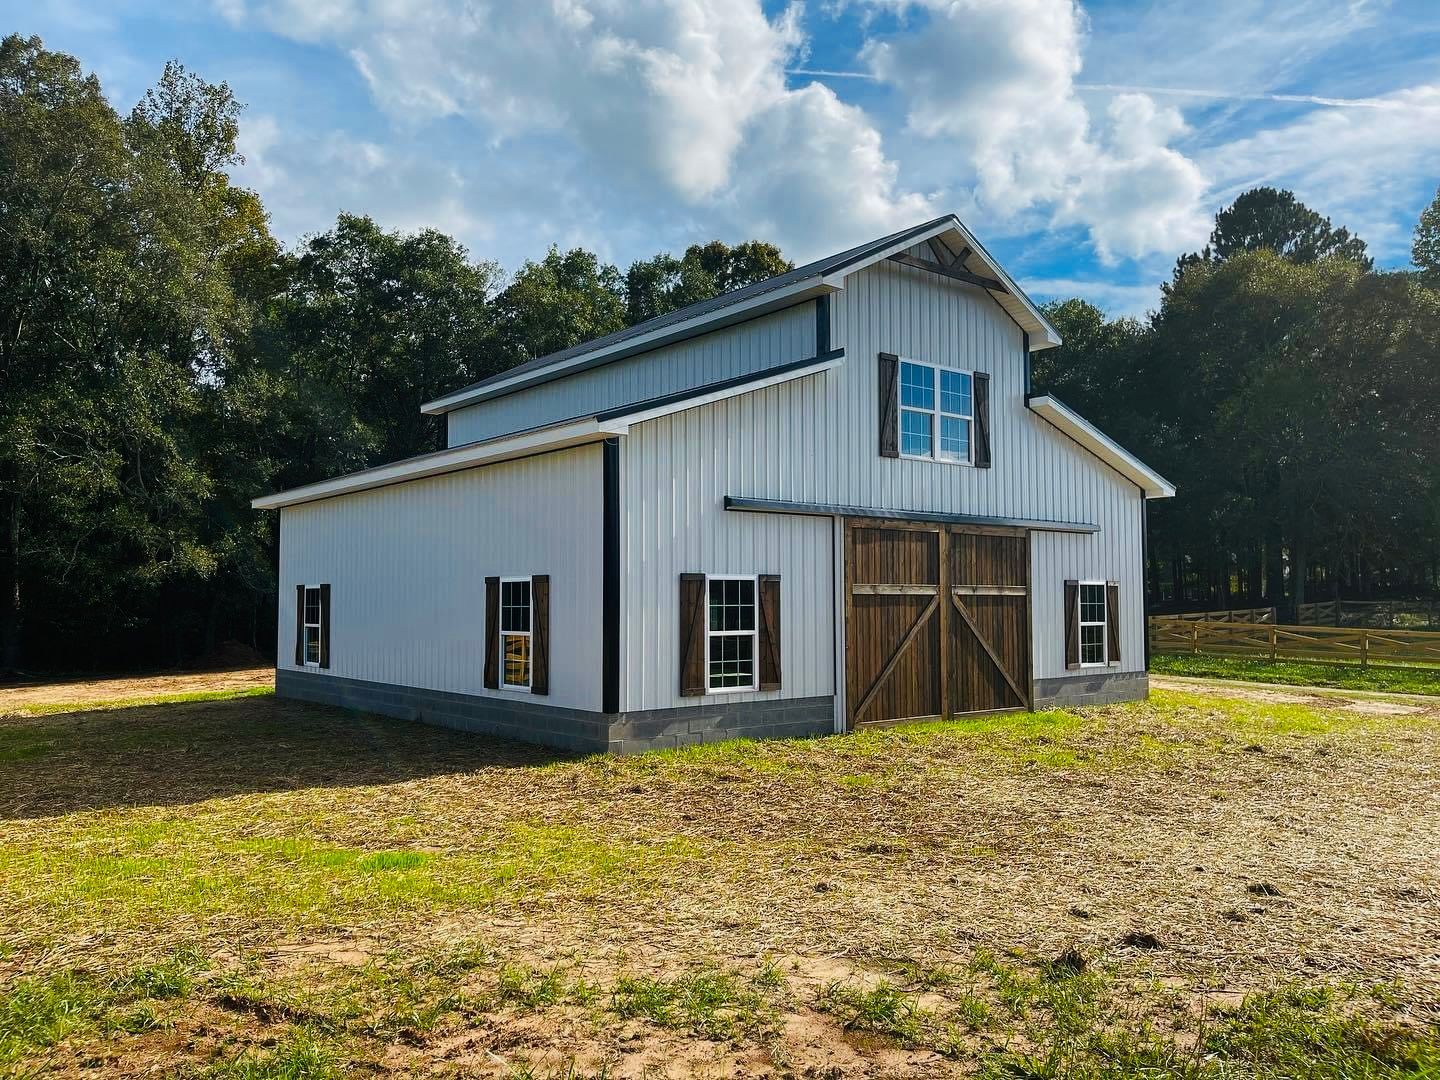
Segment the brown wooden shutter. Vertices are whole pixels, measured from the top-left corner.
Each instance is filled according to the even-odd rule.
[[[679,594],[680,696],[697,696],[706,694],[706,580],[704,574],[687,573],[680,575]]]
[[[895,458],[899,456],[897,396],[899,359],[895,354],[880,353],[878,367],[878,403],[879,454],[884,457]]]
[[[1077,669],[1080,665],[1079,634],[1079,585],[1077,580],[1065,580],[1064,585],[1064,609],[1065,625],[1064,634],[1065,662],[1067,669]]]
[[[975,371],[973,375],[973,402],[975,426],[975,442],[973,464],[979,468],[991,468],[990,380],[990,374]]]
[[[531,693],[539,695],[548,695],[549,617],[549,575],[534,575],[531,580],[532,620],[532,656]]]
[[[781,687],[781,624],[780,577],[776,575],[760,575],[759,580],[759,690],[775,690]]]
[[[1108,662],[1112,664],[1119,662],[1121,658],[1120,649],[1120,627],[1119,582],[1111,581],[1106,584],[1106,605]]]
[[[497,576],[485,578],[486,592],[485,606],[486,614],[484,676],[484,687],[490,689],[499,689],[499,628],[500,606],[500,580]]]
[[[322,583],[319,587],[320,597],[320,648],[319,667],[324,668],[330,667],[330,636],[331,614],[331,585]]]
[[[305,585],[296,585],[295,641],[295,666],[304,666],[305,659]]]

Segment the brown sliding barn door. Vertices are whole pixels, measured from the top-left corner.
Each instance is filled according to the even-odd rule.
[[[849,726],[939,715],[1029,707],[1028,539],[1022,529],[974,531],[947,526],[850,518],[846,525],[846,677]]]
[[[953,530],[949,533],[949,577],[951,608],[948,711],[955,714],[1030,707],[1029,539],[1024,532]]]

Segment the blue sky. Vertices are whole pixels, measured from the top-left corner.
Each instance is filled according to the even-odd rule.
[[[391,228],[438,227],[510,270],[554,244],[583,244],[619,263],[715,237],[772,239],[801,261],[948,211],[957,212],[1035,298],[1080,295],[1117,314],[1146,311],[1179,252],[1203,245],[1214,212],[1254,184],[1280,185],[1366,239],[1381,266],[1407,265],[1412,224],[1440,184],[1440,4],[1430,0],[1215,0],[1146,4],[1065,0],[814,0],[805,6],[762,0],[220,0],[193,3],[0,0],[5,32],[35,33],[98,73],[116,106],[127,110],[173,57],[245,101],[238,180],[262,194],[276,233],[289,242],[329,227],[340,210],[367,213]]]

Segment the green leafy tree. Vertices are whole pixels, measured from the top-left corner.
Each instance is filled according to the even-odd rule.
[[[680,260],[667,253],[632,263],[625,276],[626,322],[631,325],[783,273],[793,267],[774,245],[760,241],[747,241],[733,248],[718,240],[701,245],[691,245]]]
[[[1242,193],[1232,204],[1217,215],[1209,244],[1203,251],[1182,256],[1176,264],[1175,278],[1197,263],[1223,261],[1243,252],[1266,249],[1294,262],[1308,263],[1332,256],[1360,262],[1367,270],[1373,265],[1364,242],[1302,203],[1289,190],[1261,187]]]
[[[595,254],[580,248],[563,252],[553,246],[540,262],[527,261],[495,301],[495,324],[491,360],[493,370],[500,371],[528,360],[572,347],[584,341],[622,329],[626,326],[624,288],[618,268],[601,262]]]
[[[1440,288],[1440,190],[1437,190],[1436,196],[1422,213],[1416,226],[1412,251],[1412,262],[1419,269],[1423,282],[1434,288]]]

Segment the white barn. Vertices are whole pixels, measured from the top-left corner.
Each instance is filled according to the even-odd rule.
[[[949,215],[501,374],[423,405],[423,412],[447,416],[448,449],[254,500],[281,513],[278,694],[575,749],[625,752],[726,738],[813,735],[903,719],[1141,698],[1147,691],[1143,574],[1146,500],[1175,494],[1167,481],[1053,398],[1029,394],[1030,353],[1060,344],[1056,330],[956,218]]]

